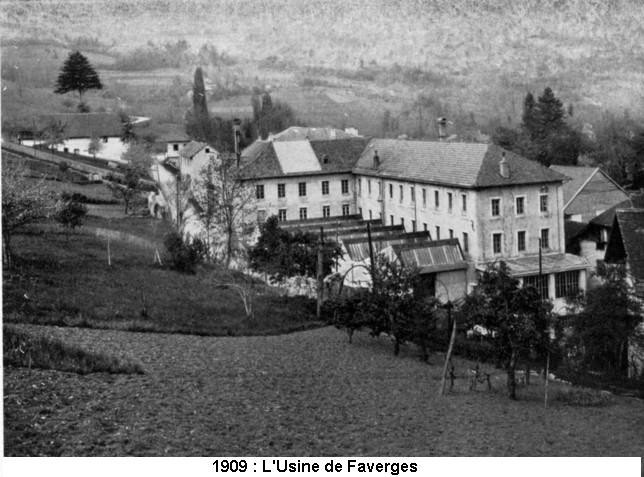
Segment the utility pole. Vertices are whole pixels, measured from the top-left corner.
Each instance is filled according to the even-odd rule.
[[[370,267],[372,283],[372,289],[375,289],[376,285],[376,273],[374,261],[374,255],[372,238],[371,231],[370,222],[367,222],[367,232],[369,249],[370,263]]]
[[[546,352],[545,381],[544,386],[544,409],[547,409],[548,394],[549,372],[550,355],[549,350],[549,336],[547,337]],[[542,241],[539,237],[539,297],[540,301],[539,314],[542,314],[543,294],[542,290],[543,288],[542,283],[543,279],[542,260]]]
[[[324,284],[323,279],[323,259],[324,237],[324,233],[322,225],[320,228],[320,235],[318,247],[317,258],[317,304],[316,315],[319,320],[321,317],[321,309],[323,298],[323,288]]]

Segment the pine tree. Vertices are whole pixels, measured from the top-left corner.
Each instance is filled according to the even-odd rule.
[[[85,91],[92,89],[101,89],[103,87],[98,75],[85,56],[78,51],[69,54],[62,68],[57,80],[55,94],[64,94],[71,91],[78,91],[81,104],[82,104],[82,96]]]
[[[187,124],[187,131],[190,136],[197,140],[209,142],[212,138],[212,127],[207,105],[207,101],[203,73],[201,67],[197,67],[194,76],[192,100],[193,100],[193,109],[188,113]]]
[[[526,133],[530,136],[531,139],[534,139],[536,135],[536,117],[535,119],[536,110],[535,109],[536,105],[534,97],[532,93],[528,92],[524,100],[523,106],[522,123],[522,127]]]
[[[562,132],[566,126],[564,119],[564,110],[562,102],[556,97],[550,87],[546,87],[543,93],[538,99],[535,117],[536,125],[538,133],[538,137],[544,138],[552,133]]]

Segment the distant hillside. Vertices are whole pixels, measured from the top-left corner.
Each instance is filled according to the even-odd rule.
[[[463,115],[471,113],[484,118],[518,118],[525,90],[539,91],[549,84],[566,103],[574,103],[577,114],[591,116],[600,108],[621,112],[626,108],[637,117],[644,111],[644,3],[640,0],[450,0],[379,0],[371,1],[345,0],[312,1],[290,0],[263,1],[245,0],[181,1],[159,0],[111,0],[79,2],[24,1],[1,3],[3,52],[19,39],[38,38],[68,44],[77,37],[97,38],[96,53],[116,54],[150,42],[161,43],[185,39],[195,49],[207,42],[242,62],[253,61],[276,73],[305,75],[308,80],[335,76],[347,83],[357,83],[364,92],[380,95],[385,93],[403,100],[420,93],[433,95]]]

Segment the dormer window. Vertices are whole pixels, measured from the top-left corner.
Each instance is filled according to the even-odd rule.
[[[325,154],[323,157],[323,162],[324,164],[328,164],[329,162],[329,156]]]
[[[206,147],[205,149],[205,153],[208,154],[210,153],[210,148]]]

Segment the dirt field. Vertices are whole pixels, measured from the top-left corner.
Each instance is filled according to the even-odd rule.
[[[421,363],[408,348],[401,357],[393,357],[390,341],[358,334],[350,346],[344,334],[332,328],[268,337],[220,338],[68,328],[55,328],[19,325],[24,329],[61,338],[93,350],[130,358],[143,364],[145,376],[96,374],[85,376],[62,372],[8,368],[4,369],[5,455],[406,455],[583,456],[640,455],[644,442],[644,400],[615,397],[612,405],[596,408],[571,407],[555,401],[546,415],[540,397],[541,381],[519,391],[520,401],[512,402],[504,397],[502,375],[494,378],[495,391],[467,391],[463,383],[447,398],[437,399],[440,356],[432,356],[432,366]]]

